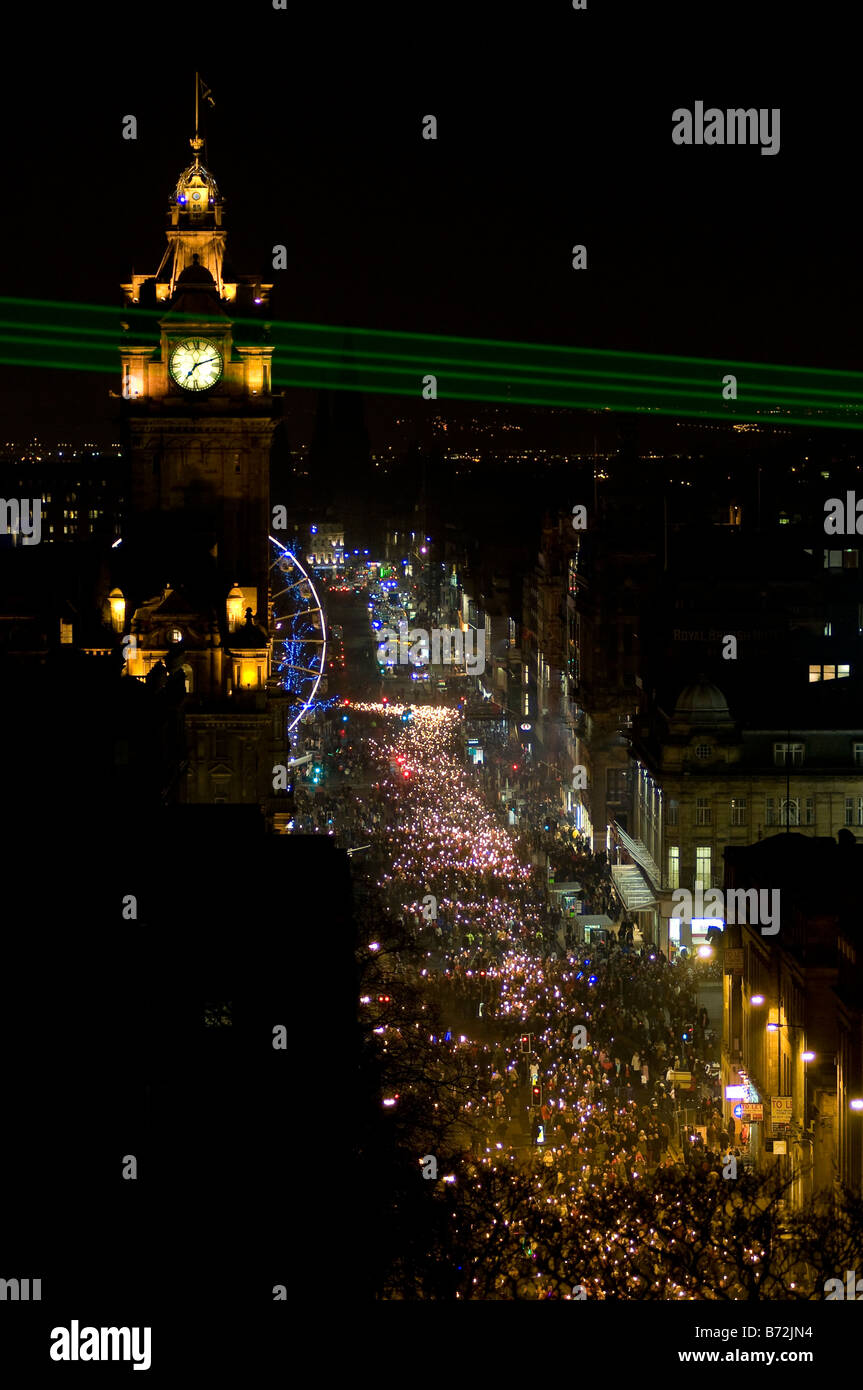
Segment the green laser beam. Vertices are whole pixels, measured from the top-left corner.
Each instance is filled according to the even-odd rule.
[[[726,371],[733,368],[828,377],[849,377],[863,385],[863,373],[849,369],[808,367],[791,364],[760,363],[736,358],[712,358],[666,354],[655,354],[599,348],[587,348],[570,345],[544,345],[515,340],[476,338],[454,335],[426,334],[404,330],[384,330],[342,325],[319,325],[288,321],[271,321],[261,317],[231,317],[229,322],[253,325],[260,330],[266,323],[272,333],[289,332],[375,337],[390,343],[399,341],[454,344],[516,350],[520,353],[545,353],[608,359],[633,363],[638,361],[705,366]],[[17,297],[0,297],[0,306],[16,306],[32,309],[60,309],[66,314],[79,311],[93,316],[108,315],[112,322],[142,318],[157,324],[171,313],[169,307],[152,310],[131,306],[112,307],[67,301],[48,301]],[[200,323],[200,315],[171,315],[170,323]],[[116,331],[112,326],[101,331],[107,333]]]
[[[653,375],[640,376],[632,373],[609,374],[583,369],[577,375],[598,379],[606,392],[624,394],[633,389],[630,383],[638,382],[640,397],[672,396],[677,400],[699,399],[708,400],[715,399],[718,386],[691,378],[666,378]],[[570,403],[570,392],[593,388],[595,383],[572,379],[577,374],[569,372],[569,381],[549,381],[543,376],[526,376],[507,371],[504,384],[556,389],[562,393],[559,404]],[[809,388],[784,386],[775,388],[767,395],[752,391],[744,381],[742,389],[746,400],[754,404],[806,406],[807,400],[797,401],[794,396],[816,394]],[[64,339],[22,334],[0,334],[0,342],[64,348],[68,351],[77,348],[91,350],[93,345],[68,343]],[[337,374],[356,369],[338,359],[323,364],[315,358],[281,356],[278,365],[330,369]],[[418,376],[417,369],[406,366],[378,366],[362,363],[364,371],[377,373],[379,377]],[[501,372],[490,373],[463,370],[449,375],[458,382],[487,381],[501,384]],[[111,360],[104,364],[95,360],[81,365],[83,369],[116,371],[116,347],[106,348]],[[863,394],[856,399],[837,391],[818,390],[819,395],[834,397],[850,407],[855,399],[863,403]],[[374,392],[387,392],[389,382],[364,378],[366,388]],[[425,361],[424,366],[437,368],[431,375],[447,377],[437,363]],[[337,388],[340,382],[331,380],[330,385]]]
[[[863,373],[723,361],[712,359],[533,344],[321,325],[271,323],[269,344],[277,354],[272,381],[278,386],[346,390],[418,397],[420,376],[436,377],[436,400],[473,400],[572,409],[633,411],[766,424],[764,411],[747,414],[761,405],[774,413],[784,408],[819,411],[820,415],[775,415],[771,423],[858,428],[848,413],[863,403]],[[3,356],[0,362],[9,365],[117,373],[124,340],[118,329],[137,315],[151,326],[166,317],[168,309],[115,308],[8,297],[0,299],[7,312],[26,311],[21,318],[0,318],[0,327],[19,331],[0,334],[0,342],[51,351],[51,357]],[[450,355],[455,344],[495,348],[497,356],[442,355],[436,348],[422,353],[392,349],[402,343],[445,344]],[[308,344],[295,340],[306,336],[360,336],[369,346]],[[736,401],[716,400],[720,387],[716,372],[727,375],[732,367],[740,391]],[[87,315],[91,323],[33,322],[37,315],[56,310]],[[779,381],[748,380],[745,370],[780,373]],[[684,364],[690,375],[662,373],[656,369],[665,363]],[[625,364],[613,371],[585,364],[587,360]],[[529,356],[517,363],[502,355],[511,348]],[[252,323],[260,330],[262,319],[235,319],[228,323]],[[693,409],[698,401],[713,402],[713,409]],[[171,316],[170,325],[179,328],[185,319]],[[188,321],[200,329],[201,318],[188,315]],[[406,377],[417,381],[409,390],[401,384]],[[848,379],[846,389],[836,386],[837,377]],[[816,384],[829,377],[833,385]],[[539,360],[548,354],[556,361]]]
[[[588,400],[568,401],[559,397],[513,394],[500,395],[486,392],[479,396],[474,392],[446,389],[438,392],[438,400],[462,400],[563,409],[574,408],[602,413],[619,412],[710,420],[728,423],[754,423],[766,428],[781,428],[794,425],[815,428],[863,429],[863,422],[848,418],[837,419],[815,416],[772,415],[765,411],[758,412],[752,408],[757,402],[725,402],[711,410],[701,410],[686,406],[645,405],[642,399],[629,404],[617,401],[611,407],[607,400]],[[416,390],[391,386],[384,390],[375,384],[335,382],[311,376],[300,377],[280,376],[275,384],[295,389],[336,389],[366,393],[374,389],[383,394],[418,399]],[[0,355],[0,364],[55,369],[81,370],[81,364],[57,359],[7,357]],[[116,369],[114,365],[88,364],[87,369],[114,375]]]

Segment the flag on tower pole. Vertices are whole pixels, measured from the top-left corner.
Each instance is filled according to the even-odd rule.
[[[200,81],[201,96],[212,108],[215,104],[211,91],[201,78]]]

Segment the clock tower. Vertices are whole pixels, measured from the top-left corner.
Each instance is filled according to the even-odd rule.
[[[159,345],[124,343],[121,353],[126,440],[131,461],[131,508],[137,540],[156,548],[175,571],[217,544],[219,568],[228,590],[238,582],[265,623],[268,563],[270,444],[280,402],[271,393],[271,349],[260,317],[272,287],[250,276],[227,280],[223,199],[213,176],[200,161],[201,139],[196,135],[191,142],[195,157],[178,179],[169,204],[166,250],[155,276],[134,275],[123,287],[127,305],[166,309],[158,319]],[[234,323],[228,309],[236,309],[242,321]]]
[[[175,184],[168,208],[167,245],[155,275],[135,274],[122,287],[136,329],[120,347],[122,431],[130,465],[129,525],[124,529],[125,591],[116,590],[123,602],[127,676],[160,680],[164,671],[183,670],[186,689],[184,720],[189,754],[184,799],[197,802],[264,801],[272,797],[272,768],[283,740],[284,721],[271,677],[272,635],[269,615],[270,451],[282,399],[271,394],[271,349],[263,319],[272,286],[253,276],[233,276],[227,259],[223,200],[214,176],[202,162],[203,142],[197,133],[191,141],[193,158]]]

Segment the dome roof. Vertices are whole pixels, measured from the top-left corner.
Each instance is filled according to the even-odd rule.
[[[170,302],[170,309],[164,318],[171,319],[177,315],[190,316],[199,316],[206,319],[227,318],[220,299],[215,279],[207,267],[201,264],[197,253],[194,253],[191,263],[184,268],[177,277],[174,292]]]
[[[674,717],[691,722],[702,723],[731,721],[731,716],[727,701],[721,690],[704,675],[699,675],[695,682],[688,685],[682,690],[676,704]]]
[[[186,167],[177,182],[171,201],[176,204],[183,210],[211,208],[222,199],[215,178],[198,160]]]
[[[184,287],[216,290],[216,283],[212,274],[205,265],[200,264],[198,253],[194,253],[192,262],[178,275],[176,283],[177,288]]]

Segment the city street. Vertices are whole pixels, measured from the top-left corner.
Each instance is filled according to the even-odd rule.
[[[332,769],[297,828],[332,834],[343,847],[368,846],[354,861],[354,874],[373,885],[380,907],[402,928],[402,940],[375,961],[394,1001],[403,995],[402,1012],[418,1005],[435,1023],[426,1048],[444,1073],[452,1067],[458,1104],[437,1139],[459,1182],[477,1181],[479,1173],[509,1173],[517,1191],[532,1194],[519,1220],[544,1220],[549,1206],[562,1223],[580,1220],[599,1192],[648,1184],[677,1184],[688,1171],[715,1183],[728,1157],[744,1161],[734,1123],[724,1124],[718,1099],[716,1018],[702,1012],[701,998],[713,999],[706,961],[670,963],[650,947],[581,943],[564,946],[564,924],[551,904],[546,862],[586,881],[610,882],[608,871],[584,846],[574,852],[568,826],[509,825],[504,807],[490,800],[490,781],[467,757],[463,715],[456,707],[399,705],[354,698],[335,707],[334,719],[349,735],[327,764]],[[348,663],[341,689],[357,697],[376,685],[365,603],[359,596],[336,594],[331,602],[344,631]],[[404,1035],[394,1007],[373,1011],[374,1032],[387,1049]],[[400,1090],[398,1106],[411,1104],[411,1087]],[[541,778],[534,776],[531,790],[542,793]]]

